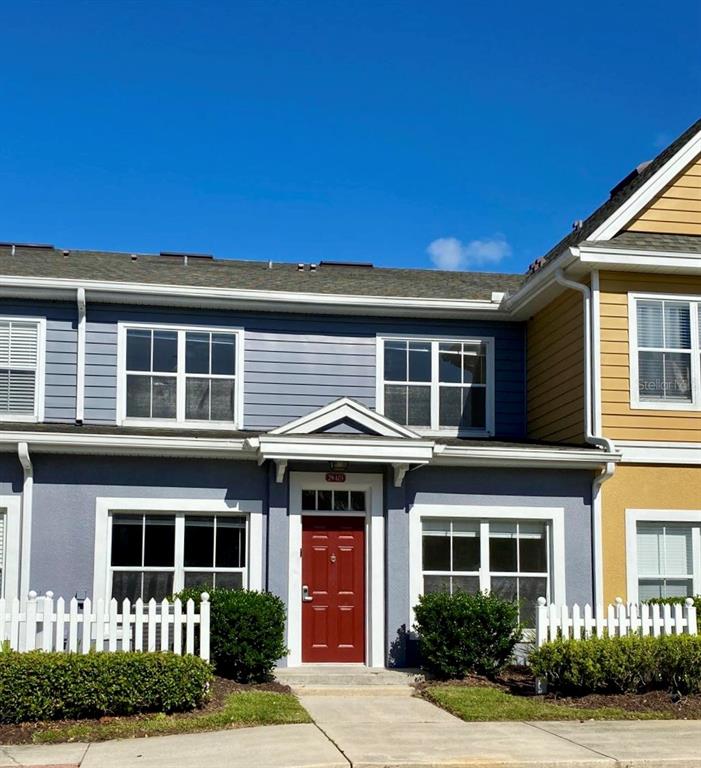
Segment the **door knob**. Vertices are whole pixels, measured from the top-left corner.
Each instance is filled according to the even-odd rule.
[[[302,588],[302,601],[305,602],[309,602],[313,600],[313,595],[312,597],[309,593],[309,589],[307,585],[303,585]]]

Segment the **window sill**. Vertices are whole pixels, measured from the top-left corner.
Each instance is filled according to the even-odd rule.
[[[2,414],[0,417],[0,422],[29,423],[38,423],[40,420],[37,415],[25,414]]]
[[[660,401],[639,401],[631,400],[630,405],[631,410],[664,410],[684,412],[701,412],[701,404],[690,402]]]
[[[236,431],[241,430],[239,426],[232,422],[187,421],[182,422],[178,422],[171,420],[145,419],[124,419],[118,422],[118,426],[129,427],[140,427],[179,430],[216,430],[224,432],[229,431]]]

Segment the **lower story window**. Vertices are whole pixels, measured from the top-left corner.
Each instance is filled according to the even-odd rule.
[[[424,593],[447,591],[451,593],[460,590],[472,593],[488,591],[519,604],[521,622],[528,626],[534,626],[536,600],[541,596],[551,599],[551,583],[550,524],[542,521],[516,521],[427,518],[422,521],[422,568]]]
[[[197,586],[212,588],[242,588],[247,585],[246,560],[247,518],[243,516],[217,515],[114,513],[111,517],[111,553],[110,557],[111,597],[120,600],[125,599],[161,600],[186,587]]]
[[[643,601],[655,598],[694,596],[694,577],[700,568],[694,563],[694,540],[700,537],[700,527],[681,523],[653,522],[638,522],[637,530],[638,600]]]

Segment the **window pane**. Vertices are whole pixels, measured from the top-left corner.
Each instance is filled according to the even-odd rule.
[[[235,384],[234,380],[228,379],[212,379],[210,384],[211,388],[211,418],[215,421],[224,421],[233,422],[234,418],[234,400]]]
[[[317,509],[320,511],[330,511],[332,508],[332,491],[328,490],[318,490],[318,504]]]
[[[243,574],[240,572],[220,572],[215,575],[215,587],[221,589],[223,588],[228,589],[243,589]]]
[[[172,597],[173,591],[173,572],[144,572],[143,577],[143,598],[145,602],[151,599],[158,601]]]
[[[144,329],[127,329],[126,366],[127,370],[134,371],[151,371],[151,331]]]
[[[385,385],[385,398],[384,413],[390,419],[400,424],[407,425],[407,387],[400,385]]]
[[[664,597],[689,597],[693,596],[693,585],[692,580],[676,580],[666,579],[664,586]]]
[[[664,574],[668,576],[690,576],[693,572],[692,535],[691,527],[675,525],[665,526],[664,549]]]
[[[235,349],[236,337],[232,334],[212,334],[211,369],[211,374],[226,375],[235,375]]]
[[[316,510],[316,492],[313,490],[302,490],[302,510],[307,511],[312,511]]]
[[[691,355],[683,353],[664,353],[665,364],[665,368],[664,372],[665,378],[664,386],[666,399],[673,400],[691,401]]]
[[[209,420],[210,394],[210,380],[203,378],[192,378],[188,377],[186,380],[186,400],[185,417],[189,420]]]
[[[365,492],[361,491],[351,491],[350,493],[351,509],[354,511],[365,511],[366,508],[365,503]]]
[[[505,600],[512,602],[516,602],[517,598],[517,578],[509,576],[491,577],[491,592]]]
[[[195,373],[206,374],[210,373],[210,363],[209,359],[210,347],[210,334],[202,332],[186,332],[186,373]]]
[[[479,352],[476,354],[465,354],[463,358],[463,382],[468,384],[472,383],[477,384],[486,384],[485,366],[486,347],[483,343],[479,345],[465,345],[467,350]]]
[[[149,418],[151,405],[151,376],[138,376],[128,375],[127,380],[126,403],[126,413],[127,417],[140,418]]]
[[[659,579],[646,579],[639,581],[638,596],[640,601],[644,602],[653,599],[658,599],[664,597],[663,580]]]
[[[407,421],[409,425],[427,427],[431,425],[430,408],[430,387],[424,386],[411,386],[407,388],[408,390],[408,406]]]
[[[212,567],[214,563],[214,517],[196,517],[185,517],[184,567]]]
[[[245,520],[241,518],[233,518],[217,517],[216,555],[216,567],[245,567]]]
[[[348,491],[334,491],[334,511],[345,511],[349,510],[349,495]]]
[[[438,592],[450,592],[450,576],[426,575],[428,576],[424,576],[424,594],[428,594]]]
[[[142,515],[114,515],[112,522],[112,541],[111,564],[115,566],[142,566]]]
[[[384,377],[386,381],[407,381],[407,341],[385,340],[384,345]]]
[[[519,579],[520,615],[520,621],[527,627],[535,627],[535,609],[538,597],[544,597],[548,600],[547,589],[547,581],[545,577],[522,577]]]
[[[177,332],[173,331],[153,331],[153,372],[177,372]]]
[[[129,599],[132,603],[141,597],[141,584],[142,576],[141,572],[134,572],[114,571],[112,577],[112,586],[111,597],[121,603],[124,599]]]
[[[425,535],[423,538],[423,571],[450,571],[451,567],[450,560],[450,545],[451,539],[447,536],[435,536]]]
[[[639,394],[642,399],[662,399],[664,396],[664,352],[639,352],[638,357],[638,362]]]
[[[184,587],[187,588],[194,588],[192,587],[202,588],[202,591],[211,590],[214,586],[214,576],[213,572],[189,571],[184,572]]]
[[[637,551],[638,573],[647,576],[656,576],[663,573],[663,551],[664,527],[656,523],[638,523],[637,536]]]
[[[452,349],[454,346],[460,349],[460,345],[449,345],[441,344],[439,347],[439,381],[449,383],[461,383],[461,371],[462,359],[460,354],[446,351],[446,349]]]
[[[146,516],[145,523],[144,566],[174,566],[175,516],[153,516]]]
[[[544,534],[539,537],[519,538],[520,572],[547,572],[547,544]]]
[[[466,404],[463,413],[462,427],[468,429],[484,429],[486,426],[486,388],[482,387],[475,387],[467,390]]]
[[[691,349],[690,321],[690,307],[688,303],[680,302],[672,302],[666,301],[664,307],[665,335],[665,347],[675,349]]]
[[[152,379],[153,394],[152,409],[152,414],[153,418],[176,419],[176,381],[175,377],[154,377]]]
[[[460,424],[462,419],[463,401],[463,390],[459,387],[440,387],[439,394],[440,401],[439,406],[439,421],[440,427],[453,427],[457,428]]]
[[[493,572],[517,572],[517,542],[516,537],[503,530],[495,532],[496,524],[493,524],[490,536],[490,570]]]
[[[409,380],[415,382],[431,382],[431,344],[428,342],[409,342]]]
[[[452,592],[461,591],[472,594],[475,594],[479,592],[479,576],[452,576]]]
[[[453,536],[453,571],[475,571],[479,570],[480,564],[480,541],[479,537]]]
[[[638,343],[639,347],[664,347],[663,326],[663,310],[661,301],[638,301],[637,306],[637,321]]]

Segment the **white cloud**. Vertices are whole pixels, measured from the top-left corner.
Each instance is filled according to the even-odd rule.
[[[465,243],[455,237],[440,238],[433,241],[427,246],[427,252],[436,267],[442,270],[459,270],[482,265],[494,265],[512,254],[511,247],[502,234],[489,238],[473,240]]]

